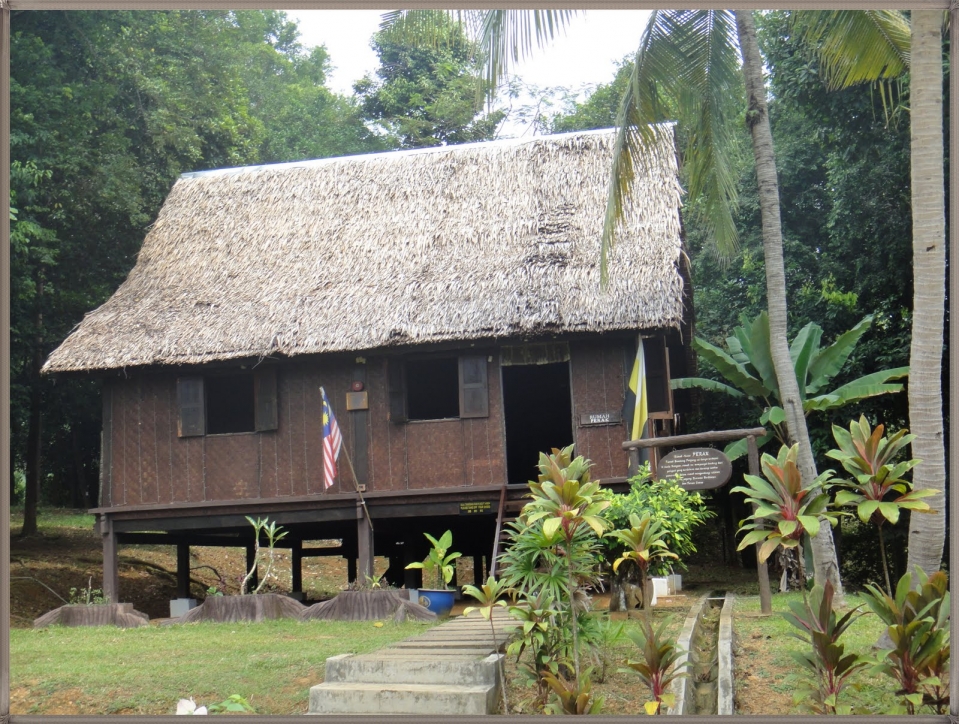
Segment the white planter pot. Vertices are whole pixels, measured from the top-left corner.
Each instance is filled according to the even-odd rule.
[[[653,587],[653,600],[661,596],[669,596],[667,577],[652,577]]]

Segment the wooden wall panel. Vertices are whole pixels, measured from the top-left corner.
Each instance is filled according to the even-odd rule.
[[[113,418],[110,451],[109,498],[115,506],[313,495],[353,491],[353,485],[344,454],[339,459],[339,481],[327,491],[323,484],[321,383],[327,390],[339,421],[346,449],[352,452],[357,416],[346,409],[346,397],[356,362],[351,357],[337,360],[302,360],[283,364],[278,373],[278,430],[256,433],[186,438],[177,438],[176,372],[162,373],[111,382]],[[488,364],[490,417],[397,424],[388,421],[387,356],[367,358],[368,423],[365,430],[368,452],[367,486],[370,491],[497,485],[505,481],[505,448],[499,356],[491,349]],[[625,475],[627,457],[619,452],[626,426],[584,427],[578,424],[581,413],[621,410],[626,372],[625,343],[596,342],[571,344],[571,371],[575,433],[579,452],[594,460],[596,476]]]

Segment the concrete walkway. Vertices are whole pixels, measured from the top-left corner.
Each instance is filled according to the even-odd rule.
[[[375,652],[361,655],[344,654],[326,659],[325,682],[311,688],[308,714],[372,714],[472,715],[494,713],[500,698],[498,667],[506,641],[519,624],[501,607],[496,607],[493,616],[493,626],[475,610],[467,617],[459,616],[424,633]]]

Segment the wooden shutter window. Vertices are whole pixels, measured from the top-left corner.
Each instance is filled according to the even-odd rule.
[[[394,423],[404,423],[408,421],[405,365],[402,359],[392,357],[387,363],[389,406],[389,420]]]
[[[489,416],[489,401],[487,371],[487,356],[464,356],[459,358],[460,412],[460,418],[480,418]]]
[[[255,417],[255,428],[256,432],[278,430],[277,376],[275,367],[265,367],[254,371],[254,395]]]
[[[201,436],[205,434],[205,414],[203,377],[185,377],[177,379],[178,423],[178,437]]]

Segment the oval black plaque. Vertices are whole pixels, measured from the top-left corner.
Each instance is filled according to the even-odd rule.
[[[678,473],[681,477],[680,486],[688,490],[704,490],[722,487],[729,481],[732,471],[731,462],[722,451],[712,448],[688,448],[671,451],[659,461],[657,468],[659,478],[672,478]]]

